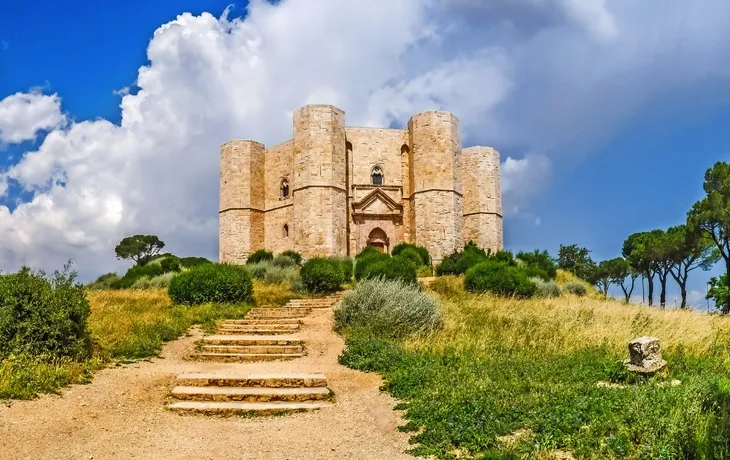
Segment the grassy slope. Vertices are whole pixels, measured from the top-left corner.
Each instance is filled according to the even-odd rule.
[[[31,360],[27,358],[17,357],[0,362],[0,399],[29,399],[41,393],[51,393],[68,384],[89,382],[94,371],[111,361],[125,362],[157,356],[165,342],[179,338],[191,325],[200,324],[207,329],[212,329],[216,320],[226,318],[242,318],[248,311],[251,305],[236,305],[232,306],[209,304],[191,307],[172,305],[165,289],[91,291],[87,293],[91,306],[89,324],[95,343],[93,358],[84,362],[76,362],[69,360]],[[254,303],[260,305],[281,305],[296,295],[285,285],[271,285],[254,282]]]
[[[403,343],[388,342],[366,332],[350,334],[343,362],[354,367],[381,372],[386,377],[386,388],[405,403],[408,430],[420,431],[414,438],[417,453],[452,459],[455,452],[480,458],[546,458],[547,453],[565,449],[580,458],[728,458],[730,386],[724,377],[730,369],[727,355],[730,319],[688,311],[663,311],[588,298],[568,296],[557,299],[521,301],[465,294],[454,279],[437,280],[431,287],[439,292],[446,319],[444,330],[435,336],[411,339]],[[599,381],[631,382],[632,378],[624,372],[619,361],[627,357],[626,341],[643,334],[660,337],[670,372],[650,382],[641,382],[624,389],[597,387]],[[512,446],[497,438],[526,429],[535,434]],[[679,386],[666,385],[674,378],[683,381]]]

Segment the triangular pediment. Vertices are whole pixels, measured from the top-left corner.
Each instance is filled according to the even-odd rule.
[[[402,214],[402,205],[393,200],[392,198],[380,189],[377,188],[371,192],[358,202],[353,203],[353,209],[356,213],[369,214]]]

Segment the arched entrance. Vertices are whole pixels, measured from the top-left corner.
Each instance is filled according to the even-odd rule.
[[[387,253],[389,252],[389,239],[385,231],[378,227],[372,230],[368,236],[367,245],[377,248],[380,252]]]

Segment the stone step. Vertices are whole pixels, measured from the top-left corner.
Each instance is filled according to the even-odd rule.
[[[274,324],[301,324],[304,322],[299,318],[266,318],[264,319],[250,319],[230,320],[226,320],[218,321],[216,325],[243,325]]]
[[[279,307],[277,308],[257,308],[250,310],[247,314],[245,319],[255,319],[278,318],[291,318],[302,317],[307,315],[311,312],[311,308],[307,307]]]
[[[281,330],[285,330],[294,331],[300,328],[300,324],[222,324],[218,325],[218,329],[235,329],[243,331],[250,330],[257,330],[261,328],[265,328]]]
[[[268,345],[261,346],[257,345],[251,346],[229,345],[203,345],[200,352],[207,353],[213,353],[256,354],[299,354],[303,353],[303,347],[300,345]]]
[[[274,328],[266,326],[258,326],[254,329],[226,328],[218,328],[216,331],[216,335],[267,335],[290,334],[297,331],[299,329],[282,329]]]
[[[248,346],[296,345],[301,345],[302,341],[299,337],[292,335],[277,335],[273,336],[257,335],[232,335],[212,335],[203,338],[203,345],[225,345]]]
[[[320,373],[309,374],[301,373],[260,373],[256,374],[238,373],[185,373],[177,376],[177,384],[181,386],[200,386],[239,387],[247,387],[252,388],[256,387],[275,388],[304,388],[327,387],[327,382],[325,375]]]
[[[252,388],[230,387],[212,387],[178,386],[172,389],[172,396],[176,399],[190,401],[214,401],[221,402],[225,401],[252,402],[298,402],[318,400],[327,400],[330,396],[330,390],[325,387],[303,388]]]
[[[326,402],[300,402],[296,403],[280,402],[260,403],[238,402],[210,402],[182,401],[168,405],[168,409],[178,412],[212,415],[243,415],[247,414],[256,415],[273,415],[287,413],[308,411],[326,408],[332,405]]]
[[[201,353],[196,353],[191,357],[195,360],[200,361],[225,362],[247,362],[264,361],[287,360],[295,359],[304,356],[304,353],[282,354],[266,353],[262,354],[242,353],[219,353],[199,352]]]

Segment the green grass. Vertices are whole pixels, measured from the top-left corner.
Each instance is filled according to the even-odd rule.
[[[15,357],[0,361],[0,400],[11,399],[31,399],[40,394],[55,393],[69,384],[89,382],[95,371],[113,362],[128,362],[158,356],[165,343],[180,337],[193,325],[200,324],[207,333],[214,331],[216,320],[243,318],[252,305],[230,305],[208,304],[190,307],[172,304],[165,289],[128,289],[116,290],[91,291],[87,293],[91,306],[89,325],[94,342],[94,351],[91,359],[81,362],[66,359]],[[261,305],[282,305],[296,296],[287,285],[273,285],[262,283],[254,283],[254,303]]]
[[[666,312],[571,296],[553,299],[523,301],[465,294],[457,285],[450,290],[438,285],[446,322],[444,330],[434,335],[397,340],[385,340],[377,331],[351,330],[346,333],[347,348],[340,359],[343,364],[366,371],[375,371],[385,376],[384,388],[401,401],[407,423],[402,429],[413,433],[414,454],[444,459],[459,458],[500,459],[523,458],[550,458],[558,452],[568,452],[577,458],[673,459],[677,458],[730,459],[730,366],[726,339],[729,320],[691,312]],[[650,380],[637,379],[625,372],[620,361],[626,357],[626,340],[642,334],[658,335],[666,349],[665,358],[670,363],[668,373]],[[503,437],[522,431],[530,434],[515,444],[506,443]],[[603,388],[597,382],[621,383],[625,388]],[[682,382],[676,387],[669,383],[675,378]]]

